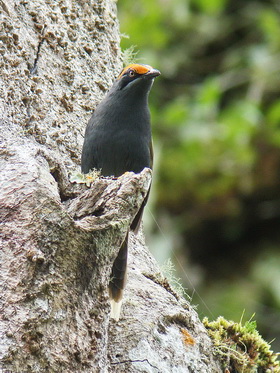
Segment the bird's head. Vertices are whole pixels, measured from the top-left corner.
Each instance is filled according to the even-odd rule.
[[[145,85],[149,89],[151,86],[154,78],[160,75],[160,71],[151,67],[152,66],[141,64],[130,64],[122,70],[121,74],[117,77],[117,85],[119,90],[130,90],[130,88],[140,86],[144,87]]]

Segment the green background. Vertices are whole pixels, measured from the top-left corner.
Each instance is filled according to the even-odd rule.
[[[118,7],[124,59],[128,61],[133,53],[139,51],[133,60],[151,65],[161,71],[162,75],[156,80],[150,96],[155,154],[155,171],[152,197],[145,219],[148,244],[161,264],[171,257],[182,283],[201,317],[205,315],[214,320],[219,314],[238,322],[245,310],[244,320],[249,319],[254,312],[260,332],[269,341],[276,338],[272,345],[275,351],[280,349],[280,5],[279,1],[231,0],[118,0]]]

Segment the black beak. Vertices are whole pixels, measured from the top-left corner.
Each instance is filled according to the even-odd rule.
[[[159,70],[153,68],[151,69],[146,73],[142,76],[145,78],[151,79],[156,77],[160,75],[161,74]]]

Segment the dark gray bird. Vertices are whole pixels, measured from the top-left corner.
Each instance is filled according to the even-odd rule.
[[[95,110],[86,128],[82,153],[81,167],[84,174],[93,169],[101,170],[101,175],[118,177],[124,173],[130,171],[137,173],[141,172],[145,167],[152,168],[153,162],[152,137],[151,135],[150,114],[148,106],[148,97],[154,78],[160,75],[159,71],[147,65],[137,64],[129,64],[121,73],[105,97]],[[109,287],[109,293],[111,301],[111,318],[119,319],[121,304],[126,277],[128,239],[128,232],[113,265]],[[137,234],[148,194],[132,223],[130,228]]]

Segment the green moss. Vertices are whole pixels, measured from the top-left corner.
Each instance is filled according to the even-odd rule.
[[[213,341],[216,353],[221,359],[224,364],[225,368],[232,368],[237,373],[255,373],[260,371],[266,373],[280,373],[280,363],[278,359],[278,354],[273,352],[269,344],[261,336],[256,329],[256,322],[251,320],[247,321],[243,326],[241,322],[238,323],[224,319],[223,317],[218,317],[215,321],[209,322],[208,318],[203,318],[203,323]]]
[[[130,47],[121,51],[121,56],[123,63],[123,65],[124,67],[132,63],[134,63],[138,62],[137,59],[137,57],[138,51],[137,51],[135,46],[130,46]]]
[[[168,258],[166,262],[161,266],[161,271],[173,290],[179,295],[183,297],[188,297],[188,296],[181,282],[181,279],[176,276],[176,269],[170,258]]]

